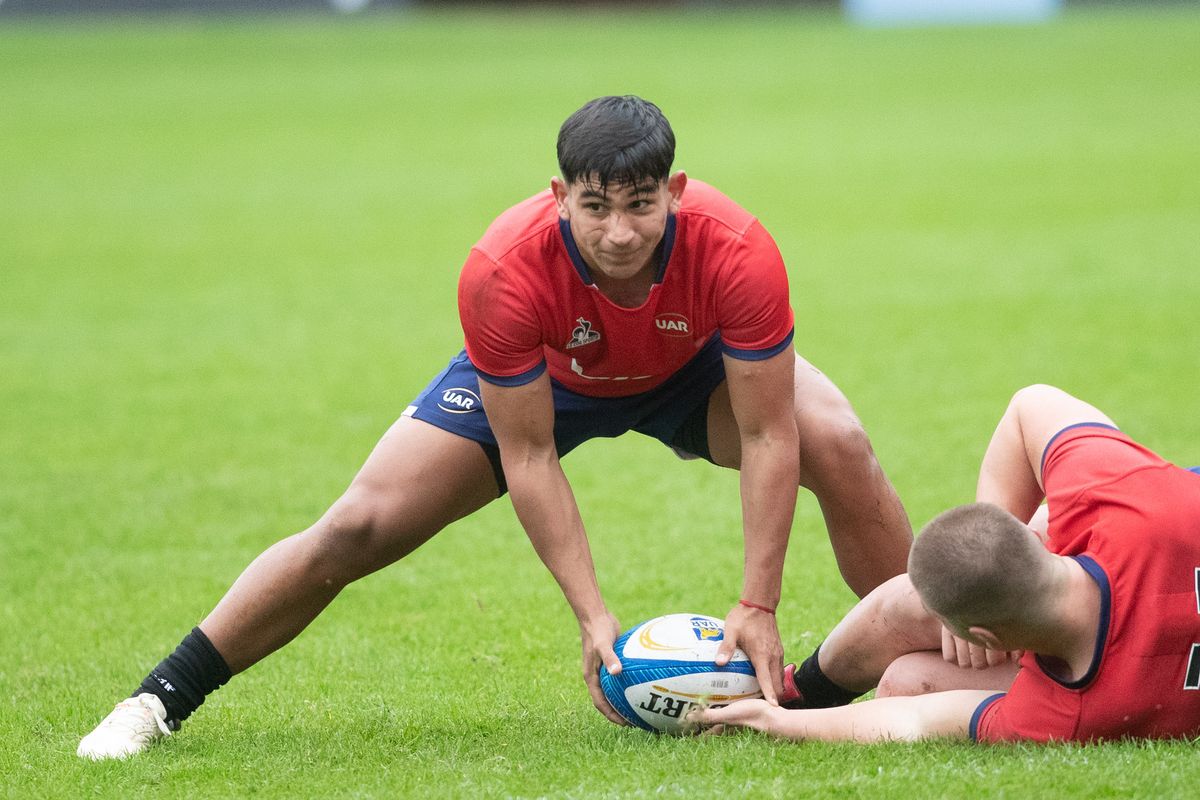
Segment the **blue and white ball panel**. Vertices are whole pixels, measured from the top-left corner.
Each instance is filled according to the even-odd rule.
[[[606,697],[616,710],[631,723],[644,729],[670,733],[683,732],[688,711],[700,704],[723,705],[741,699],[762,696],[753,669],[746,655],[739,649],[724,667],[717,667],[714,660],[724,636],[722,619],[694,614],[672,614],[647,621],[625,632],[613,646],[622,663],[622,672],[614,677],[601,667],[600,682]]]

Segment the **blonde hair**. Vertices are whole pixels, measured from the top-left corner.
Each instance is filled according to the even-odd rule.
[[[1027,527],[1009,513],[992,504],[975,503],[954,508],[937,516],[922,529],[911,550],[908,567],[910,579],[927,607],[937,615],[965,628],[974,625],[986,627],[1039,621],[1044,614],[1048,589],[1053,576],[1051,556]]]

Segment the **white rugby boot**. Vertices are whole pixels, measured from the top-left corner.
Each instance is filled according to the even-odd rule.
[[[153,742],[172,733],[162,701],[152,693],[143,693],[119,702],[114,710],[90,733],[81,740],[77,750],[78,756],[95,760],[113,758],[122,759],[146,750]]]

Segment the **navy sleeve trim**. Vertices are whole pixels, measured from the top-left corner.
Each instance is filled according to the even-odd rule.
[[[1047,443],[1042,454],[1040,465],[1040,470],[1044,472],[1045,463],[1050,450],[1057,440],[1065,433],[1071,430],[1083,427],[1098,427],[1116,431],[1120,430],[1114,426],[1104,423],[1094,422],[1082,422],[1070,425],[1064,428],[1053,435]]]
[[[779,344],[765,349],[738,349],[723,343],[722,349],[725,354],[737,359],[753,361],[771,358],[789,347],[794,339],[794,327]]]
[[[978,725],[984,711],[994,703],[1006,695],[1002,692],[990,696],[981,702],[979,706],[974,711],[970,720],[968,733],[969,737],[972,741],[978,741]]]
[[[545,371],[547,366],[544,359],[532,368],[515,376],[496,376],[485,372],[476,367],[476,372],[479,377],[491,384],[508,387],[525,385],[535,380]]]

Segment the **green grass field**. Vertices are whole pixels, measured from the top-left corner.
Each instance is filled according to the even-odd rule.
[[[453,290],[464,254],[497,212],[548,184],[558,123],[591,96],[634,91],[657,101],[671,118],[679,140],[677,166],[718,186],[764,219],[790,263],[799,350],[833,377],[854,402],[915,524],[972,495],[978,458],[1011,391],[1030,382],[1054,382],[1102,406],[1130,432],[1177,461],[1200,465],[1200,47],[1200,11],[1073,11],[1049,26],[885,31],[850,28],[835,16],[756,13],[411,15],[347,19],[6,22],[0,32],[0,795],[8,797],[839,797],[1192,796],[1200,773],[1191,744],[1114,744],[1100,747],[792,746],[752,735],[680,741],[611,726],[592,710],[579,675],[575,622],[504,500],[450,529],[404,562],[354,585],[295,643],[222,688],[171,740],[131,763],[88,764],[73,756],[77,741],[210,609],[247,562],[276,539],[308,525],[343,489],[379,435],[461,344]],[[564,462],[588,526],[607,603],[625,624],[672,610],[722,614],[739,596],[741,555],[736,475],[676,459],[649,439],[591,442]],[[815,503],[805,494],[797,513],[779,618],[790,657],[803,658],[853,601],[837,575]]]

